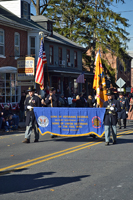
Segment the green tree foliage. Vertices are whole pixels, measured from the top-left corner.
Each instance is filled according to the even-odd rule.
[[[122,59],[125,54],[127,46],[128,37],[128,33],[126,29],[129,25],[128,20],[124,18],[119,14],[112,11],[110,7],[114,2],[118,3],[122,2],[123,3],[125,2],[122,0],[66,0],[51,0],[51,1],[46,10],[45,9],[45,14],[50,18],[55,21],[54,30],[60,34],[72,40],[73,41],[78,43],[91,50],[91,55],[93,59],[91,65],[93,65],[96,50],[99,48],[101,49],[103,53],[111,52],[112,56],[114,55]],[[107,65],[106,72],[112,71],[111,66],[110,69]]]

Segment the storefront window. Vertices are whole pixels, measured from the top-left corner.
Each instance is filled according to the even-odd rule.
[[[1,73],[0,76],[0,103],[15,103],[19,102],[21,97],[20,94],[20,87],[16,86],[18,85],[14,83],[18,83],[16,81],[16,74],[6,73],[7,74]]]

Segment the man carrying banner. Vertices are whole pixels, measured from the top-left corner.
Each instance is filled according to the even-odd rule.
[[[55,94],[56,90],[54,87],[52,87],[49,92],[49,95],[48,95],[46,100],[45,101],[46,106],[49,107],[57,107],[57,98]],[[54,138],[55,136],[51,134],[51,138]]]
[[[55,94],[56,89],[53,87],[52,87],[49,92],[49,94],[46,99],[45,102],[46,106],[49,107],[57,107],[57,98]]]
[[[103,103],[103,107],[106,107],[106,110],[104,118],[104,122],[105,136],[105,144],[106,146],[109,145],[110,135],[110,129],[112,129],[113,143],[114,144],[116,144],[116,137],[117,133],[116,129],[117,119],[117,115],[119,111],[120,113],[121,109],[120,104],[118,100],[113,99],[113,94],[111,90],[108,90],[107,95],[108,99],[109,100]]]
[[[33,86],[32,86],[28,88],[28,92],[29,94],[26,99],[25,101],[26,111],[26,123],[25,140],[24,139],[23,143],[30,143],[30,138],[32,130],[33,129],[34,129],[35,137],[35,138],[34,142],[38,142],[39,137],[39,133],[37,124],[34,113],[33,108],[36,107],[41,107],[41,100],[38,96],[34,94],[35,92],[35,90]]]

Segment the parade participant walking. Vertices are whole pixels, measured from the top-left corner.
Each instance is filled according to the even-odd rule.
[[[25,140],[24,139],[23,143],[30,143],[30,138],[32,130],[33,129],[34,129],[35,137],[35,138],[34,142],[38,142],[39,138],[39,133],[36,120],[35,117],[33,109],[35,107],[40,107],[41,105],[41,100],[38,96],[34,94],[35,92],[35,90],[33,86],[29,87],[27,92],[30,94],[26,97],[25,103],[26,109],[26,123]]]
[[[118,112],[118,121],[119,129],[121,129],[121,119],[123,119],[123,124],[125,129],[126,127],[126,120],[129,108],[129,103],[127,98],[123,96],[123,94],[121,91],[119,94],[119,98],[117,100],[120,102],[121,110],[122,111]]]
[[[91,94],[90,96],[89,94],[87,101],[87,107],[93,107],[92,98]]]
[[[55,94],[56,91],[55,88],[52,87],[49,92],[49,95],[48,95],[46,100],[45,103],[47,106],[48,107],[57,107],[57,98]]]
[[[82,102],[79,95],[77,95],[76,98],[76,106],[74,107],[82,107]]]
[[[52,87],[49,92],[49,96],[48,94],[47,98],[45,102],[46,106],[51,107],[57,107],[57,99],[56,94],[55,96],[56,91],[54,87]],[[55,136],[51,134],[51,138],[54,138]]]
[[[112,129],[113,143],[114,144],[116,143],[116,139],[117,133],[116,129],[117,119],[117,112],[120,112],[121,110],[120,104],[118,100],[113,99],[113,94],[111,90],[108,90],[107,94],[108,98],[108,101],[107,101],[103,103],[103,107],[107,108],[106,109],[105,115],[104,117],[104,121],[105,137],[105,144],[106,146],[109,145],[110,135],[110,129]]]

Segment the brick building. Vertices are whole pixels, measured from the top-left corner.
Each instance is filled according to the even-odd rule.
[[[124,61],[123,62],[122,63],[119,58],[111,54],[111,52],[105,54],[104,55],[102,51],[100,51],[101,55],[102,58],[107,61],[107,64],[111,66],[115,71],[115,78],[116,82],[119,78],[122,78],[126,83],[126,87],[131,87],[131,62],[132,58],[131,56],[127,54],[123,60]],[[89,55],[90,55],[90,50],[88,50],[86,54]],[[124,62],[125,64],[125,67],[123,63]]]
[[[43,30],[44,34],[48,34],[49,32],[45,30],[34,22],[34,21],[27,19],[20,18],[6,9],[2,6],[0,4],[0,103],[1,105],[7,103],[13,104],[17,104],[20,100],[21,96],[21,92],[24,88],[18,85],[17,76],[17,59],[21,57],[26,57],[27,55],[32,56],[30,55],[34,56],[36,61],[37,61],[38,54],[39,50],[39,32]],[[28,15],[29,16],[30,12]]]

